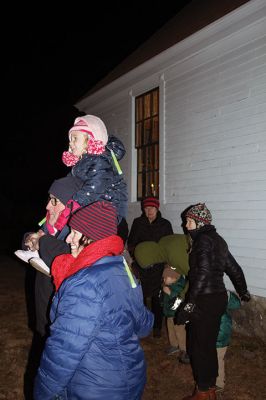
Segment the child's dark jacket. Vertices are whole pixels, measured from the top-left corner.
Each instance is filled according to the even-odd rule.
[[[128,196],[127,191],[127,186],[123,176],[119,174],[112,157],[111,150],[113,151],[118,161],[122,159],[125,154],[125,149],[121,141],[114,136],[110,136],[104,153],[100,155],[95,155],[85,154],[73,167],[71,171],[72,175],[81,179],[84,183],[82,187],[72,198],[82,206],[87,205],[99,200],[111,201],[116,208],[120,221],[122,217],[126,217]]]

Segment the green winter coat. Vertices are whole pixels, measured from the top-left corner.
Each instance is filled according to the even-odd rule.
[[[169,317],[174,317],[176,312],[176,310],[172,310],[171,308],[173,304],[173,298],[174,300],[177,296],[182,297],[183,297],[184,290],[186,286],[186,279],[182,274],[179,279],[174,283],[170,285],[169,286],[169,287],[171,291],[170,295],[163,293],[163,300],[162,304],[163,308],[163,312],[164,316]]]
[[[226,311],[222,316],[221,319],[220,328],[217,339],[216,346],[218,348],[220,348],[228,346],[230,342],[232,333],[232,318],[229,312],[233,310],[239,309],[241,305],[241,302],[237,295],[230,291],[228,291],[229,293],[228,299],[228,303]]]

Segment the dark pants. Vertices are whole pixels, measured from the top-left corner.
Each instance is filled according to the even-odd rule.
[[[49,277],[38,271],[36,271],[35,286],[35,299],[36,321],[36,331],[42,336],[48,335],[49,319],[49,315],[50,307],[52,299],[54,292],[54,288],[51,277]],[[41,237],[39,242],[40,250],[39,248],[40,257],[50,268],[55,257],[61,254],[70,253],[69,245],[64,242],[52,236],[46,235]]]
[[[161,303],[161,299],[159,298],[159,294],[158,294],[155,296],[151,297],[151,310],[154,315],[154,320],[153,329],[156,329],[161,330],[162,326],[163,316],[163,309]]]
[[[162,279],[162,275],[164,267],[164,264],[155,264],[147,268],[141,268],[135,261],[132,265],[132,269],[136,277],[140,280],[142,288],[144,300],[144,304],[147,305],[147,299],[151,297],[151,310],[154,315],[154,323],[153,328],[156,329],[161,330],[162,326],[163,316],[163,309],[161,304],[161,300],[159,296],[161,289]]]
[[[25,400],[34,400],[33,394],[33,390],[34,382],[40,362],[41,357],[44,347],[46,338],[45,336],[41,336],[36,332],[34,332],[31,345],[25,372],[24,377],[24,396]]]
[[[227,301],[227,295],[225,291],[224,293],[204,295],[198,296],[196,305],[199,312],[195,314],[188,327],[188,352],[190,357],[194,378],[199,390],[207,390],[211,387],[215,386],[216,378],[218,375],[218,364],[216,346],[216,342],[220,326],[221,315],[226,311]]]

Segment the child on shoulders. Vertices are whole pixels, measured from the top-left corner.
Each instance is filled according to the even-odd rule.
[[[82,206],[84,206],[99,200],[110,201],[116,208],[118,216],[118,223],[122,218],[126,218],[128,197],[127,192],[127,186],[117,160],[121,160],[125,154],[125,149],[121,141],[113,136],[108,136],[106,127],[101,119],[93,115],[85,115],[75,119],[74,125],[69,132],[69,150],[64,152],[62,158],[65,165],[72,167],[71,174],[83,181],[83,186],[72,198]]]

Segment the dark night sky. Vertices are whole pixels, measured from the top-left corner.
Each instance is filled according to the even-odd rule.
[[[8,24],[2,33],[2,64],[4,68],[2,75],[2,103],[4,102],[3,114],[4,123],[2,127],[2,150],[4,166],[0,174],[2,185],[0,200],[10,212],[6,212],[6,224],[24,224],[33,223],[43,216],[48,189],[52,181],[67,174],[69,170],[61,163],[61,155],[68,145],[67,132],[78,113],[73,104],[93,86],[181,9],[189,1],[152,1],[114,2],[106,6],[104,2],[88,3],[87,9],[71,4],[72,9],[57,10],[53,8],[25,9],[25,4],[7,13]],[[7,216],[12,215],[12,220]]]

